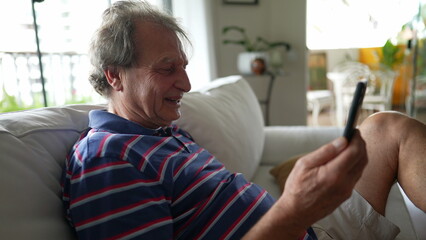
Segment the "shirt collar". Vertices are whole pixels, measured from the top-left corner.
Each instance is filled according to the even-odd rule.
[[[97,129],[105,130],[109,132],[125,134],[153,135],[160,136],[170,136],[172,135],[170,127],[164,129],[162,128],[156,129],[152,129],[146,128],[137,123],[131,121],[109,112],[105,110],[93,110],[89,112],[89,127]]]

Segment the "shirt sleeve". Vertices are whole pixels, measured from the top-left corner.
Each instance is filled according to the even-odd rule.
[[[64,186],[65,192],[69,192],[68,207],[68,216],[77,233],[79,239],[107,239],[128,238],[151,239],[173,239],[173,226],[170,207],[170,199],[166,194],[160,180],[152,176],[148,176],[138,170],[129,162],[103,158],[95,160],[90,164],[85,163],[85,169],[78,171],[68,170]]]
[[[298,240],[318,240],[318,239],[314,231],[311,227],[309,227],[302,236],[299,237]]]

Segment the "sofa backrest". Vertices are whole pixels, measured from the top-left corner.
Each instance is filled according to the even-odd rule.
[[[73,236],[63,214],[63,207],[60,196],[61,192],[60,179],[66,155],[82,131],[86,128],[88,123],[87,111],[95,106],[72,106],[57,108],[46,108],[0,115],[0,239],[73,239]]]
[[[64,217],[61,195],[60,179],[66,155],[83,130],[87,128],[88,122],[87,114],[92,109],[97,109],[105,107],[100,105],[75,105],[71,106],[44,108],[19,112],[0,114],[0,239],[75,239]],[[180,126],[190,132],[196,141],[218,157],[230,170],[244,173],[250,180],[259,164],[262,152],[264,139],[263,120],[260,107],[254,94],[247,82],[238,76],[234,76],[210,82],[209,86],[200,91],[190,93],[185,95],[182,101],[182,118],[176,122]]]

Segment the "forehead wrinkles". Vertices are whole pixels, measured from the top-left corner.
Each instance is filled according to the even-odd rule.
[[[179,64],[186,65],[188,62],[186,55],[182,49],[180,48],[180,44],[177,44],[178,48],[177,51],[174,51],[164,52],[157,56],[154,56],[154,59],[150,62],[145,62],[140,65],[142,66],[146,66],[151,67],[156,64]]]
[[[158,34],[160,39],[153,39],[148,32],[142,30],[139,34],[135,39],[137,47],[135,53],[135,65],[140,66],[151,66],[155,64],[160,63],[183,62],[185,65],[187,62],[187,57],[180,39],[178,37],[172,30],[166,29],[161,26],[157,26],[155,30],[160,30],[155,34]]]
[[[180,51],[180,55],[172,54],[169,55],[165,54],[164,56],[160,56],[154,63],[163,63],[167,64],[170,63],[187,64],[187,60],[185,54],[181,52]]]
[[[165,28],[166,32],[164,38],[168,39],[167,47],[169,47],[169,51],[161,53],[158,57],[156,62],[166,62],[164,63],[171,62],[187,62],[187,58],[185,53],[183,49],[183,46],[180,39],[178,37],[173,31],[166,29]]]

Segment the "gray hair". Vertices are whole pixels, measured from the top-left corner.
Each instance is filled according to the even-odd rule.
[[[179,25],[176,19],[170,15],[157,9],[145,1],[130,0],[128,1],[119,1],[115,3],[109,8],[104,11],[101,25],[95,33],[91,42],[89,52],[91,63],[93,67],[89,77],[89,81],[97,92],[101,95],[108,98],[111,87],[108,83],[103,71],[109,67],[115,68],[120,66],[126,68],[136,65],[135,46],[133,39],[133,34],[136,22],[151,22],[159,24],[169,30],[174,31],[182,43],[190,43],[189,39],[184,30]]]

